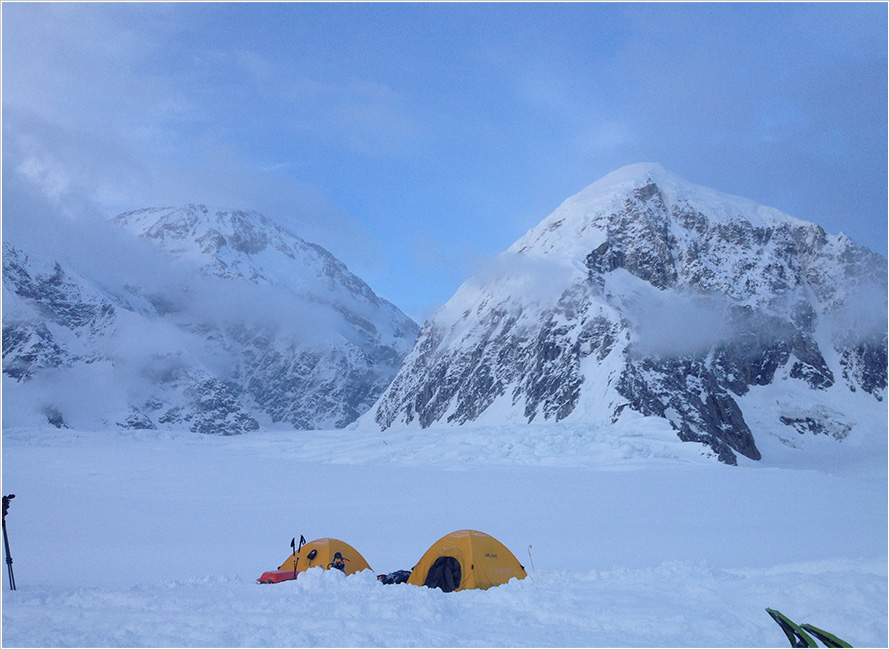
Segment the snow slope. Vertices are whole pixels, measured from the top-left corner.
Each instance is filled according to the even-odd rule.
[[[663,419],[624,418],[609,430],[566,424],[375,431],[256,432],[230,438],[161,431],[87,432],[6,428],[3,433],[3,494],[16,493],[7,521],[18,591],[4,585],[2,643],[9,647],[779,647],[787,641],[763,608],[776,607],[794,619],[828,629],[856,646],[887,646],[887,438],[868,437],[854,447],[826,438],[821,456],[767,447],[763,460],[732,467],[703,460],[695,444],[680,442]],[[378,574],[412,567],[432,542],[459,528],[476,528],[498,537],[528,569],[529,578],[489,590],[447,594],[409,585],[383,586],[369,572],[352,576],[316,571],[279,585],[257,585],[255,579],[288,556],[291,537],[337,537],[357,547]]]

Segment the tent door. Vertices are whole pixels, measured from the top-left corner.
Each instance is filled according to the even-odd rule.
[[[423,586],[434,588],[438,588],[445,592],[451,592],[460,587],[461,579],[461,567],[460,563],[456,558],[449,556],[443,556],[436,559],[430,568]]]

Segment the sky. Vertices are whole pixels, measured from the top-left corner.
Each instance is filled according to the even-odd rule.
[[[450,298],[466,278],[544,219],[566,199],[613,170],[636,162],[657,162],[690,181],[774,207],[887,255],[888,203],[888,4],[882,3],[2,3],[3,233],[48,210],[75,224],[141,207],[202,203],[216,207],[256,209],[301,237],[326,247],[377,292],[421,323]]]

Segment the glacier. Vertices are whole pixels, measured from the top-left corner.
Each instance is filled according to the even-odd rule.
[[[820,438],[825,454],[789,455],[781,463],[745,459],[735,468],[703,458],[696,445],[680,441],[663,419],[650,417],[600,430],[562,422],[512,426],[374,430],[258,431],[228,437],[162,430],[91,431],[9,428],[3,434],[3,487],[17,496],[7,517],[18,591],[2,586],[3,647],[782,647],[785,635],[764,611],[767,606],[833,632],[856,647],[887,647],[887,443],[876,438],[857,448]],[[460,528],[475,528],[498,537],[526,568],[530,576],[486,591],[447,592],[409,585],[382,585],[374,575],[412,567],[435,539]],[[313,569],[291,582],[260,586],[255,579],[288,557],[291,537],[333,537],[352,543],[374,569],[350,576]]]

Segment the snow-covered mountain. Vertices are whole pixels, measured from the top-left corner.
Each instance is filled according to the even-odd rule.
[[[393,305],[379,297],[326,250],[290,234],[257,212],[211,209],[197,204],[176,208],[150,208],[122,214],[113,219],[113,229],[126,248],[106,246],[95,254],[106,257],[85,265],[43,256],[39,250],[21,250],[13,240],[3,242],[3,322],[4,424],[50,424],[83,428],[116,426],[138,429],[187,429],[209,433],[234,434],[280,423],[301,429],[345,427],[370,407],[390,382],[417,334],[417,325]]]
[[[831,236],[818,226],[743,199],[691,184],[654,163],[621,168],[573,196],[457,291],[453,298],[425,324],[396,378],[363,421],[381,427],[567,420],[605,427],[624,417],[655,417],[667,420],[682,440],[702,443],[703,452],[735,465],[738,453],[757,461],[761,456],[757,441],[771,435],[790,447],[800,446],[808,436],[829,436],[841,442],[853,432],[886,436],[886,430],[862,432],[866,422],[887,420],[887,260],[842,235]]]

